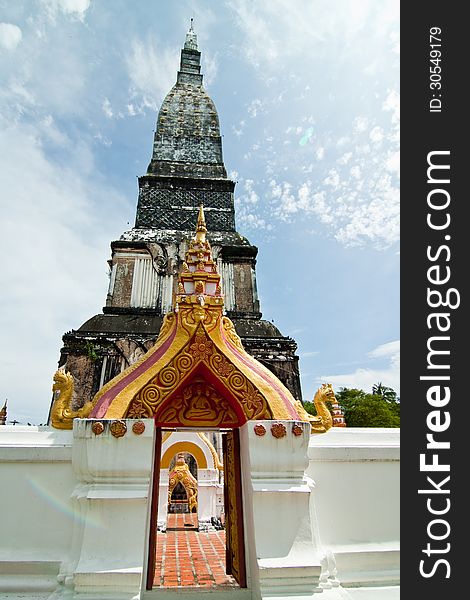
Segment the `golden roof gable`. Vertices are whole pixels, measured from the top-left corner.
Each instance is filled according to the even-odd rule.
[[[323,432],[331,427],[331,417],[323,401],[330,399],[322,385],[314,400],[320,416],[312,417],[274,374],[246,352],[231,320],[223,314],[224,302],[218,273],[206,235],[207,231],[202,205],[199,210],[195,236],[190,242],[178,280],[174,303],[174,311],[166,315],[155,345],[135,363],[111,380],[79,412],[62,407],[69,403],[70,392],[54,402],[52,425],[62,428],[71,428],[73,418],[119,419],[128,418],[154,418],[158,427],[206,427],[229,428],[239,427],[249,420],[298,420],[311,422],[313,432]]]

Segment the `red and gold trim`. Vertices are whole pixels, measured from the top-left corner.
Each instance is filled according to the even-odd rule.
[[[174,311],[166,316],[160,334],[154,347],[138,361],[103,387],[95,397],[90,417],[110,419],[137,418],[154,418],[158,426],[238,427],[248,420],[308,420],[308,415],[276,376],[245,351],[231,321],[223,315],[223,298],[220,286],[220,278],[213,260],[209,243],[205,238],[206,230],[202,206],[199,213],[196,236],[190,243],[179,279]]]

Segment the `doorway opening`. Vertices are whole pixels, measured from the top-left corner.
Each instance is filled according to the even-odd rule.
[[[185,442],[181,442],[183,430],[157,428],[150,528],[149,555],[146,590],[168,588],[232,588],[246,587],[239,443],[238,429],[223,430],[185,431]],[[172,443],[171,434],[177,441]],[[197,445],[198,450],[190,444]]]

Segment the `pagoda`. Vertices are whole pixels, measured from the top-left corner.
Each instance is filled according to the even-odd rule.
[[[296,400],[302,401],[296,342],[292,338],[283,336],[273,323],[263,319],[257,294],[255,265],[258,249],[236,231],[234,203],[235,182],[228,178],[222,155],[222,141],[216,107],[203,86],[197,38],[191,23],[181,54],[181,60],[176,82],[165,98],[158,114],[152,156],[145,175],[140,177],[135,226],[111,244],[111,258],[109,262],[109,287],[104,308],[78,328],[64,334],[59,364],[72,374],[75,382],[73,408],[78,409],[93,398],[104,385],[135,362],[154,346],[166,314],[171,312],[178,289],[178,277],[192,236],[197,224],[199,206],[203,205],[213,260],[221,279],[225,315],[231,319],[245,349],[280,379]]]

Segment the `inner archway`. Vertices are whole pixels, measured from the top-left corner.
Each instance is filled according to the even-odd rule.
[[[169,468],[168,495],[168,506],[167,511],[169,516],[175,514],[197,514],[198,502],[197,465],[195,458],[190,453],[180,452],[171,460]]]
[[[240,472],[237,487],[235,471],[240,469],[239,453],[235,456],[232,443],[232,456],[227,458],[227,444],[224,438],[238,436],[238,430],[224,430],[196,431],[187,429],[171,430],[158,428],[159,448],[157,439],[156,453],[161,461],[156,460],[155,468],[159,470],[158,480],[161,484],[160,502],[155,497],[153,502],[154,510],[158,513],[159,507],[165,511],[165,522],[158,515],[153,519],[155,538],[150,544],[149,570],[147,580],[147,589],[198,588],[234,588],[246,586],[243,539],[238,539],[225,514],[229,504],[235,514],[235,507],[241,507]],[[187,448],[196,443],[203,458],[202,462],[206,468],[201,468],[193,453],[182,451],[174,453],[175,449]],[[243,530],[243,518],[241,513],[232,517],[236,522],[237,516]],[[227,490],[226,479],[232,483],[231,490]],[[235,550],[229,548],[232,541]],[[168,469],[163,469],[164,460]],[[242,578],[239,570],[242,563]]]

